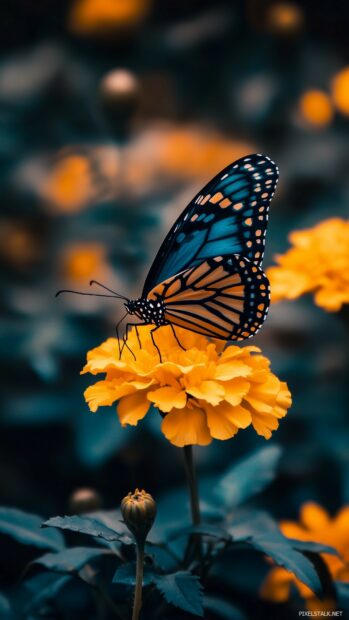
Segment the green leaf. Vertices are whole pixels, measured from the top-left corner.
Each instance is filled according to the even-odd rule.
[[[0,507],[0,533],[9,536],[19,542],[28,545],[43,549],[59,550],[64,548],[64,539],[60,533],[52,530],[41,530],[42,517],[13,508]]]
[[[36,559],[33,563],[44,565],[47,569],[57,572],[70,573],[76,573],[79,571],[88,563],[102,555],[111,554],[110,551],[96,547],[91,548],[87,547],[72,547],[74,548],[65,549],[57,553],[48,553]]]
[[[240,511],[239,515],[235,515],[229,530],[233,537],[235,542],[244,542],[271,557],[278,565],[282,566],[294,574],[300,581],[308,586],[317,596],[322,597],[322,592],[321,581],[311,561],[308,559],[299,551],[292,546],[292,542],[281,533],[275,521],[265,513],[255,511],[255,512]]]
[[[9,600],[2,594],[0,592],[0,616],[2,620],[14,620],[14,615],[11,608]]]
[[[124,542],[125,536],[129,539],[131,538],[121,532],[118,532],[108,527],[99,521],[98,519],[87,516],[78,516],[74,515],[74,516],[57,517],[51,518],[42,524],[43,527],[50,527],[64,529],[95,537],[101,538],[110,542],[115,541]]]
[[[315,542],[309,541],[302,541],[295,539],[290,539],[288,538],[293,548],[303,552],[309,552],[318,554],[325,553],[333,555],[341,556],[336,549],[330,546]]]
[[[198,577],[186,571],[181,571],[166,575],[155,575],[154,582],[157,588],[162,594],[167,602],[185,611],[198,616],[203,617],[202,593],[202,587]]]
[[[122,565],[116,570],[112,582],[118,584],[122,584],[134,587],[136,582],[136,562],[126,564]],[[154,582],[155,574],[153,570],[149,567],[145,566],[144,569],[143,582],[143,586],[147,586]]]
[[[205,596],[204,602],[204,606],[205,610],[211,612],[223,620],[245,620],[245,617],[241,610],[231,603],[213,596]]]
[[[276,445],[261,449],[257,452],[241,461],[229,469],[223,476],[214,490],[215,495],[224,503],[225,507],[229,510],[237,506],[262,490],[273,481],[281,455],[281,448]]]
[[[30,592],[29,601],[23,611],[27,612],[38,609],[43,605],[55,599],[61,589],[72,577],[68,575],[60,576],[50,573],[41,573],[36,575],[31,579],[25,582],[25,588]]]
[[[213,525],[209,524],[201,524],[197,526],[192,526],[180,529],[173,532],[168,535],[167,539],[168,541],[175,540],[179,538],[193,534],[200,534],[200,535],[227,541],[231,540],[231,534],[225,529],[218,526]]]
[[[346,612],[349,612],[349,583],[345,582],[336,582],[335,584],[338,602],[338,606],[337,604],[338,609],[343,610]]]

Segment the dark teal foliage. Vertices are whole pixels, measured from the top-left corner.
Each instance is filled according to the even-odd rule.
[[[203,617],[205,609],[224,619],[231,613],[231,620],[244,620],[244,611],[220,597],[209,577],[219,571],[221,562],[234,573],[238,568],[234,560],[234,552],[246,554],[252,549],[292,572],[320,598],[323,594],[322,586],[327,587],[318,553],[336,553],[332,548],[315,543],[287,539],[281,533],[275,520],[264,511],[239,505],[238,499],[249,499],[273,481],[280,452],[279,447],[271,446],[256,452],[216,478],[213,496],[207,484],[208,493],[203,492],[203,502],[209,504],[215,496],[216,506],[225,510],[224,519],[219,510],[210,519],[198,526],[183,527],[183,517],[180,511],[175,515],[165,510],[171,508],[171,501],[159,502],[159,527],[154,526],[155,536],[147,543],[144,576],[144,610],[145,618],[152,618],[150,602],[157,600],[156,591],[170,608],[175,607],[189,614]],[[29,566],[23,584],[23,589],[31,592],[31,600],[23,598],[23,609],[39,612],[49,603],[53,605],[60,592],[74,578],[98,593],[103,582],[103,596],[122,613],[122,600],[131,600],[135,579],[135,559],[133,539],[127,534],[119,512],[101,510],[90,514],[51,518],[42,523],[40,518],[16,510],[16,527],[10,528],[5,517],[0,524],[0,533],[17,539],[23,544],[33,545],[33,540],[55,542],[57,551],[36,556]],[[186,555],[186,544],[193,535],[201,540],[202,566]],[[77,544],[63,549],[63,542],[57,529],[75,535]],[[85,536],[91,540],[94,546],[80,546]],[[161,533],[161,522],[171,522],[171,527]],[[257,483],[252,471],[259,472]],[[32,571],[39,568],[41,573],[34,575]],[[184,497],[184,491],[174,495]]]

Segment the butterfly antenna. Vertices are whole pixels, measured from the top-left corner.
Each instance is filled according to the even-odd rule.
[[[73,290],[63,289],[58,291],[55,295],[55,297],[57,297],[62,294],[65,293],[81,295],[86,296],[104,297],[111,298],[119,298],[119,296],[117,295],[111,295],[92,293],[82,292]]]
[[[113,293],[113,295],[126,301],[128,301],[128,298],[125,297],[107,287],[101,283],[95,280],[91,280],[89,284],[91,285],[89,286],[96,285],[112,293]]]

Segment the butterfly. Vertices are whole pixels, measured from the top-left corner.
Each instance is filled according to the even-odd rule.
[[[190,202],[169,231],[158,252],[146,278],[141,297],[135,300],[131,300],[95,281],[90,282],[108,290],[113,295],[102,295],[123,299],[126,311],[117,328],[127,315],[134,315],[142,323],[127,323],[123,340],[126,347],[129,328],[134,325],[141,346],[137,326],[152,324],[151,337],[161,359],[161,353],[154,338],[155,331],[164,325],[170,325],[180,346],[174,327],[178,326],[209,337],[229,341],[242,341],[256,334],[266,318],[270,301],[269,281],[261,268],[264,252],[269,207],[276,188],[279,173],[277,167],[269,157],[259,154],[251,154],[232,163],[212,179]]]

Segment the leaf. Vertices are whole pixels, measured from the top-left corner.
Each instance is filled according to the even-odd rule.
[[[337,609],[343,610],[347,612],[349,611],[349,583],[345,582],[336,582],[335,584],[337,595],[338,603],[337,607],[339,608]]]
[[[235,542],[244,542],[269,556],[279,565],[294,573],[299,580],[305,584],[318,596],[322,597],[322,589],[319,577],[311,561],[308,559],[299,551],[292,546],[292,542],[282,535],[278,527],[271,517],[265,513],[255,511],[253,512],[241,511],[238,516],[236,515],[229,530],[233,537]]]
[[[76,420],[76,430],[75,437],[77,454],[82,463],[88,467],[92,468],[101,466],[113,455],[117,454],[120,449],[128,442],[133,429],[129,427],[123,429],[117,424],[113,408],[104,407],[101,415],[97,416],[91,413],[84,416],[78,416]]]
[[[121,510],[100,510],[93,512],[89,513],[89,518],[94,519],[114,532],[118,533],[122,539],[122,543],[128,545],[134,545],[135,543],[134,538],[130,536],[130,533],[122,519]]]
[[[1,593],[0,594],[0,616],[2,620],[14,620],[14,615],[12,610],[10,604],[9,600]]]
[[[225,620],[245,620],[245,617],[241,610],[231,603],[213,596],[205,596],[204,602],[204,606],[205,610],[211,612],[216,616]]]
[[[119,567],[118,568],[115,573],[112,582],[118,584],[122,584],[130,586],[135,586],[136,580],[136,562],[131,562],[133,563],[124,564]],[[154,582],[155,573],[150,567],[146,566],[144,568],[143,582],[143,586],[147,586]]]
[[[228,531],[221,527],[209,524],[199,524],[201,525],[187,527],[177,531],[171,532],[167,538],[168,542],[169,541],[193,534],[198,534],[227,541],[231,540],[231,535]]]
[[[269,484],[273,481],[282,452],[279,446],[275,445],[262,448],[257,452],[241,461],[229,469],[220,480],[218,484],[214,489],[215,495],[224,503],[225,507],[229,510],[235,507],[261,491]]]
[[[303,552],[307,551],[313,553],[319,554],[324,553],[340,556],[339,552],[334,548],[330,546],[320,543],[309,541],[302,541],[295,539],[288,539],[291,543],[293,548]]]
[[[181,571],[166,575],[155,575],[154,582],[157,588],[163,595],[167,602],[185,611],[201,617],[203,617],[202,592],[202,587],[198,577],[186,571]]]
[[[61,517],[59,516],[51,518],[42,524],[43,527],[50,527],[73,531],[103,539],[110,542],[115,541],[124,542],[125,534],[114,530],[100,522],[98,519],[87,516],[81,516],[75,515],[73,516],[69,516]]]
[[[68,575],[60,576],[48,573],[41,573],[36,575],[31,579],[25,582],[25,586],[30,593],[29,603],[25,607],[25,612],[32,610],[38,609],[41,605],[53,600],[54,600],[57,595],[63,586],[72,578]]]
[[[57,553],[48,553],[36,559],[33,563],[40,564],[53,571],[60,572],[76,573],[84,567],[88,563],[102,555],[106,554],[111,555],[110,551],[96,547],[91,548],[87,547],[72,547],[74,548],[65,549]]]
[[[60,533],[52,530],[41,530],[42,517],[13,508],[0,507],[0,533],[8,536],[23,544],[30,545],[42,549],[61,550],[64,546],[64,539]]]

